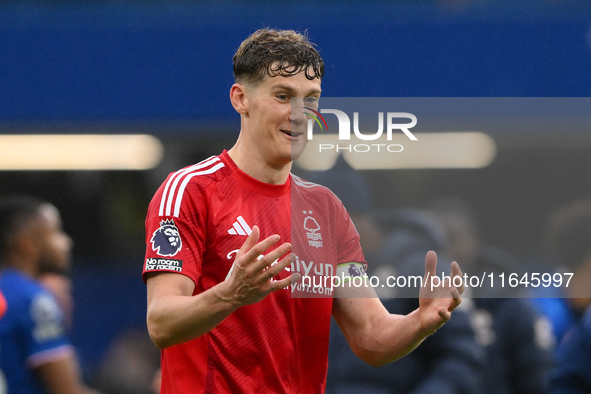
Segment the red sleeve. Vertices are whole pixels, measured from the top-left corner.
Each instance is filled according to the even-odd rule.
[[[201,273],[202,258],[206,234],[203,216],[204,209],[198,209],[203,200],[200,195],[192,196],[186,204],[183,200],[183,208],[179,216],[167,215],[160,215],[160,208],[165,182],[155,194],[150,204],[146,220],[146,251],[142,276],[145,283],[147,272],[176,272],[187,276],[197,284]]]
[[[360,237],[347,211],[340,201],[335,202],[337,213],[338,226],[337,227],[338,245],[337,264],[356,262],[363,263],[365,269],[367,269],[367,263],[361,248],[360,241]]]

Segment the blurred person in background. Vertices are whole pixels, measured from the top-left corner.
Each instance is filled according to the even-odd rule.
[[[556,365],[552,374],[551,387],[552,385],[551,394],[586,394],[591,393],[591,307],[588,307],[581,320],[570,329],[565,335],[563,340],[557,350]]]
[[[1,347],[0,368],[5,376],[9,393],[38,394],[44,393],[61,394],[91,394],[96,392],[83,384],[74,350],[65,335],[66,329],[63,312],[53,294],[41,284],[40,279],[45,272],[66,272],[69,268],[72,239],[63,231],[59,212],[55,206],[28,196],[7,196],[0,199],[0,289],[5,296],[7,304],[7,312],[0,322],[0,343]]]
[[[482,393],[480,375],[484,359],[484,350],[475,341],[469,318],[460,305],[454,314],[454,318],[423,342],[421,347],[395,363],[376,369],[364,363],[356,357],[347,344],[347,340],[333,320],[331,327],[329,350],[329,364],[326,393],[342,394],[355,393],[380,394],[478,394]],[[340,197],[359,233],[362,246],[367,259],[372,262],[367,274],[380,276],[380,283],[385,283],[388,276],[397,276],[401,267],[422,266],[426,250],[433,250],[442,258],[447,242],[445,231],[440,224],[415,209],[400,209],[374,216],[371,212],[372,196],[370,185],[361,174],[351,167],[340,155],[334,166],[328,171],[308,174],[307,179],[325,186]],[[418,307],[415,288],[405,294],[397,293],[394,287],[377,287],[376,291],[389,313],[404,314],[410,313]]]
[[[551,323],[556,345],[559,345],[567,331],[579,322],[586,308],[591,304],[591,200],[583,200],[570,203],[556,210],[549,218],[546,224],[544,239],[544,246],[551,260],[556,267],[556,272],[569,272],[573,275],[568,287],[564,286],[556,287],[538,287],[534,292],[534,304],[539,311],[548,318]]]
[[[467,297],[462,309],[469,311],[472,325],[476,333],[476,339],[486,349],[487,359],[483,377],[484,381],[483,393],[498,394],[535,394],[546,393],[549,387],[549,373],[551,365],[551,334],[547,320],[537,314],[527,298],[506,298],[519,296],[500,286],[491,286],[487,284],[478,289],[467,288]],[[445,228],[449,237],[448,256],[462,262],[466,274],[470,276],[494,273],[521,273],[523,268],[519,261],[506,252],[496,247],[483,243],[480,238],[474,210],[465,201],[455,197],[441,197],[426,204],[427,208],[426,212],[436,218]]]
[[[154,345],[145,329],[134,328],[121,332],[110,345],[96,381],[94,385],[109,394],[152,394],[154,375],[159,369],[160,353]]]

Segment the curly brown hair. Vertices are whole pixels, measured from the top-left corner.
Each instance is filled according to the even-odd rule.
[[[324,64],[314,44],[309,41],[305,32],[304,34],[289,30],[259,29],[243,41],[233,58],[234,79],[238,83],[256,83],[261,81],[267,76],[292,76],[303,71],[307,79],[312,80],[316,78],[322,79],[324,72]]]

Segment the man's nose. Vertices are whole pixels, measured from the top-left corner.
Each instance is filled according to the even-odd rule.
[[[296,98],[292,100],[292,105],[290,118],[291,122],[297,125],[304,123],[308,120],[304,112],[305,111],[304,106],[303,98]]]

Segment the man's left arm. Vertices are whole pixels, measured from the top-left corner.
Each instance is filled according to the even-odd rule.
[[[442,283],[435,279],[433,289],[430,278],[437,277],[436,273],[437,259],[435,252],[431,251],[426,254],[424,284],[419,293],[419,308],[406,315],[390,314],[382,304],[372,287],[368,284],[360,288],[342,287],[335,290],[332,314],[345,336],[354,353],[360,358],[372,366],[380,366],[391,362],[407,354],[416,348],[425,338],[433,333],[449,319],[453,310],[460,304],[461,300],[460,296],[464,289],[463,285],[457,288],[452,285],[454,281],[446,281]],[[451,277],[462,276],[461,271],[457,263],[453,262],[451,266]]]

